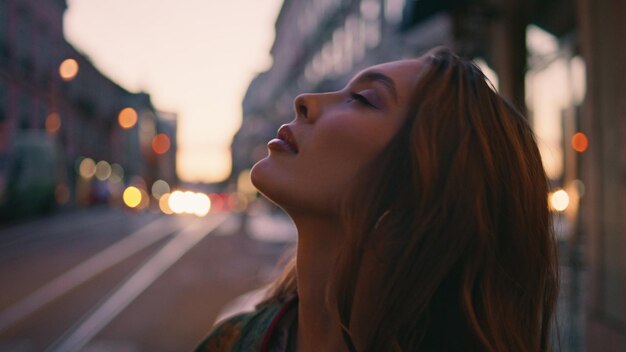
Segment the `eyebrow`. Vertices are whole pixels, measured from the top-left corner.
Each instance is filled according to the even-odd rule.
[[[377,82],[381,83],[386,86],[397,103],[398,98],[396,89],[394,81],[388,76],[380,72],[376,71],[371,71],[363,74],[356,79],[356,82]]]

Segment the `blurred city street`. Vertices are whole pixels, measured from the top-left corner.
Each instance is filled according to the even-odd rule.
[[[626,45],[626,0],[561,0],[354,0],[178,1],[0,0],[0,341],[0,352],[59,351],[190,351],[206,334],[215,320],[251,305],[263,294],[262,287],[277,276],[277,264],[292,251],[296,238],[294,224],[261,196],[250,181],[251,167],[268,155],[267,142],[276,137],[279,127],[294,119],[294,98],[301,94],[341,91],[359,71],[380,63],[421,56],[434,47],[445,46],[477,65],[497,92],[523,113],[534,134],[549,184],[548,202],[559,246],[560,286],[555,334],[562,352],[626,351],[626,90]]]
[[[241,228],[241,214],[225,212],[199,217],[188,215],[167,216],[148,212],[139,214],[105,207],[98,207],[56,215],[0,229],[0,284],[3,288],[0,294],[0,351],[172,351],[191,350],[208,331],[225,304],[239,296],[268,282],[276,273],[276,263],[293,241],[293,234],[285,219],[269,222],[267,215],[253,215],[246,223],[247,232]],[[268,232],[275,232],[277,236],[272,238]]]

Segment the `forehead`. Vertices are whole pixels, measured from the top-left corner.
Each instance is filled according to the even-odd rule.
[[[373,70],[384,71],[390,74],[394,74],[401,73],[405,74],[411,72],[416,73],[419,71],[419,67],[423,64],[423,58],[414,58],[412,59],[406,59],[388,62],[375,65],[368,68],[362,71]]]
[[[424,68],[425,64],[421,58],[415,59],[408,59],[389,62],[369,67],[363,70],[355,76],[355,79],[368,73],[375,72],[388,76],[393,82],[397,92],[399,100],[404,101],[416,85],[420,75]]]

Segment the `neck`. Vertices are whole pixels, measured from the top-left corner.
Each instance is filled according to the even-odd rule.
[[[345,349],[339,326],[334,314],[329,311],[326,302],[326,295],[328,282],[343,239],[343,235],[339,221],[323,217],[304,217],[292,216],[298,230],[297,267],[299,305],[298,310],[298,330],[297,343],[299,352],[314,351],[332,351]]]

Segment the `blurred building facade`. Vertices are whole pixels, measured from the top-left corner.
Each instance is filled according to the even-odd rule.
[[[626,47],[623,42],[626,37],[626,1],[614,1],[578,0],[579,23],[578,28],[580,48],[587,67],[587,95],[583,106],[580,123],[581,129],[589,134],[589,151],[581,155],[578,167],[587,189],[581,203],[581,228],[585,245],[586,270],[589,274],[589,283],[586,304],[587,317],[586,334],[589,350],[599,351],[626,350],[626,79]]]
[[[275,24],[276,38],[271,50],[273,66],[252,80],[243,101],[243,123],[232,143],[232,180],[243,174],[257,161],[267,155],[266,142],[275,136],[277,128],[293,119],[293,99],[300,93],[341,89],[357,71],[376,63],[417,56],[438,44],[451,47],[463,56],[474,59],[505,97],[526,113],[535,130],[553,191],[550,200],[554,209],[555,230],[561,247],[562,291],[559,306],[561,351],[622,351],[626,350],[626,205],[626,87],[624,83],[626,48],[621,41],[626,37],[626,3],[620,0],[534,1],[514,0],[356,0],[339,2],[330,0],[285,0]]]
[[[160,178],[175,183],[176,116],[156,111],[147,94],[129,92],[99,72],[87,58],[66,42],[63,36],[63,14],[67,6],[65,0],[8,0],[0,2],[0,206],[3,220],[37,213],[59,206],[89,205],[118,197],[124,185],[133,182],[141,184],[145,188],[153,181]],[[168,149],[155,152],[153,140],[160,132],[168,136]],[[120,114],[124,109],[132,115],[127,117],[136,121],[122,129],[119,120]],[[85,165],[81,174],[81,161],[89,159]],[[97,162],[100,174],[94,171]]]

